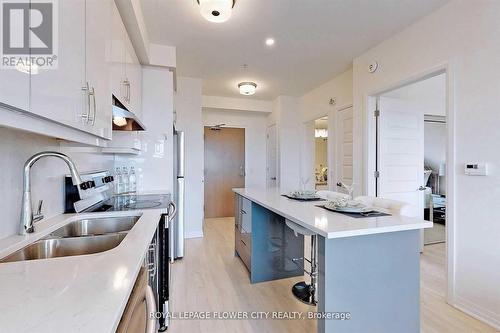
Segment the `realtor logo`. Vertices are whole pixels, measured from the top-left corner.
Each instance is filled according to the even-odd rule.
[[[1,68],[15,68],[26,73],[36,74],[39,68],[49,69],[53,68],[57,68],[57,4],[56,0],[7,0],[0,0],[1,6],[2,31],[1,35],[2,39],[2,57]]]

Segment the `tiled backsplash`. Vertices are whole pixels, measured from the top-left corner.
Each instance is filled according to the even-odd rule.
[[[0,239],[16,234],[18,231],[23,182],[22,178],[24,162],[34,154],[45,150],[61,151],[57,140],[38,135],[0,127],[0,209],[1,213],[0,224]],[[49,157],[40,160],[33,166],[31,176],[32,184],[32,195],[33,203],[37,204],[39,199],[44,201],[43,212],[45,219],[62,213],[64,209],[63,176],[69,173],[66,165],[63,161]],[[113,167],[113,155],[105,155],[94,153],[70,153],[62,151],[73,159],[79,171],[83,172],[91,170],[109,169]]]

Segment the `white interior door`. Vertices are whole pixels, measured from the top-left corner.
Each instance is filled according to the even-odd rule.
[[[380,112],[378,136],[379,140],[378,155],[378,169],[380,173],[378,180],[378,196],[385,198],[406,202],[410,205],[406,215],[423,218],[424,192],[421,187],[423,186],[424,154],[424,112],[412,106],[410,102],[399,99],[380,97],[379,108]]]
[[[278,156],[277,139],[277,132],[276,125],[272,125],[267,128],[266,142],[267,158],[266,174],[267,173],[266,183],[268,188],[274,187],[278,187],[278,177],[277,172],[278,164],[277,160]]]
[[[353,109],[352,106],[338,111],[337,115],[336,138],[335,143],[336,149],[336,161],[335,166],[336,174],[334,178],[335,179],[335,183],[340,181],[348,185],[351,185],[353,181]]]

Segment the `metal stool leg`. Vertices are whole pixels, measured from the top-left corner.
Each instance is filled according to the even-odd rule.
[[[311,235],[311,269],[309,273],[310,277],[310,284],[308,284],[304,281],[299,282],[295,284],[292,288],[292,292],[297,299],[306,304],[311,305],[316,305],[317,301],[316,299],[317,281],[317,235]]]

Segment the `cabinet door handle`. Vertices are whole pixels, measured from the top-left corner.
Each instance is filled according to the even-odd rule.
[[[91,116],[91,104],[90,89],[89,84],[87,81],[81,90],[85,92],[86,103],[85,104],[86,113],[82,114],[81,116],[85,123],[87,124],[90,122]]]
[[[124,98],[129,104],[130,102],[130,81],[127,79],[126,78],[123,82],[123,83],[125,87],[125,94]]]
[[[96,102],[95,91],[94,87],[91,87],[88,94],[89,94],[89,104],[90,102],[90,97],[92,100],[92,108],[93,110],[92,115],[89,120],[89,123],[90,121],[93,127],[95,125],[96,115]]]
[[[242,240],[240,240],[246,248],[247,244]]]
[[[247,214],[247,212],[245,210],[241,209],[241,214]]]

